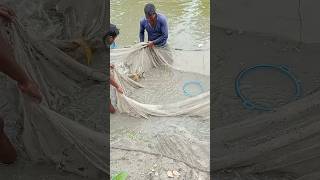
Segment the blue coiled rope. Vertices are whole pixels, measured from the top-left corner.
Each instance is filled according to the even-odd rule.
[[[204,92],[203,86],[202,85],[200,81],[188,81],[184,83],[183,87],[183,91],[185,96],[189,96],[189,97],[198,95]],[[200,91],[198,94],[192,94],[186,90],[186,88],[188,85],[192,85],[190,84],[197,85],[199,87]]]
[[[280,65],[264,64],[260,64],[245,69],[239,73],[236,79],[235,84],[235,89],[237,96],[241,98],[243,106],[247,109],[252,110],[272,111],[273,109],[271,106],[261,105],[258,104],[253,102],[246,97],[242,94],[241,93],[240,86],[240,82],[243,77],[248,73],[255,70],[260,69],[276,69],[278,70],[287,76],[294,82],[295,88],[295,92],[294,96],[296,100],[297,99],[301,96],[301,84],[299,80],[295,77],[293,73],[291,73],[286,65]]]

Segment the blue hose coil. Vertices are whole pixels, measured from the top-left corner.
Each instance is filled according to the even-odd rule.
[[[198,95],[204,92],[204,90],[201,82],[199,81],[188,81],[184,83],[183,88],[183,92],[185,96],[189,96],[190,97]],[[191,84],[193,84],[198,86],[200,90],[201,91],[197,94],[193,94],[189,93],[186,89],[187,86]]]
[[[241,98],[242,103],[245,108],[251,110],[271,111],[274,109],[270,106],[262,105],[260,105],[251,101],[241,93],[240,86],[240,82],[243,77],[248,73],[255,70],[260,69],[276,69],[278,70],[287,76],[294,82],[295,88],[295,92],[294,96],[296,100],[297,99],[301,96],[301,82],[295,77],[293,73],[290,72],[288,67],[285,65],[280,65],[264,64],[260,64],[245,69],[240,72],[237,77],[235,83],[235,89],[237,96]]]

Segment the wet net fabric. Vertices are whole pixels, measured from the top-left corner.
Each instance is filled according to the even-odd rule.
[[[43,97],[43,102],[39,105],[34,103],[29,97],[18,92],[16,87],[13,92],[9,87],[15,87],[15,83],[1,73],[1,94],[5,94],[1,98],[1,102],[6,102],[5,106],[0,107],[1,112],[9,111],[7,119],[14,120],[10,118],[14,116],[22,127],[18,144],[23,144],[23,148],[29,159],[35,162],[47,162],[56,164],[57,168],[80,175],[97,179],[102,179],[106,177],[109,169],[108,164],[106,127],[107,109],[107,95],[106,85],[107,75],[103,72],[84,65],[62,50],[61,46],[67,47],[72,44],[74,39],[82,38],[88,41],[102,37],[100,33],[105,31],[105,1],[100,1],[96,3],[90,3],[86,1],[37,1],[5,1],[9,6],[17,12],[18,20],[12,23],[7,22],[0,18],[0,32],[12,45],[16,61],[39,86]],[[80,13],[87,9],[86,13]],[[55,21],[60,22],[55,25]]]
[[[173,58],[175,54],[170,52],[170,48],[147,47],[146,43],[139,43],[128,48],[116,49],[112,49],[110,53],[111,57],[111,63],[115,66],[111,74],[114,76],[115,80],[124,90],[124,94],[118,93],[115,89],[116,103],[117,110],[121,113],[116,113],[111,115],[111,135],[110,139],[111,155],[111,172],[116,170],[120,167],[123,169],[127,169],[131,177],[135,179],[146,179],[153,178],[149,169],[153,167],[155,172],[159,172],[159,176],[154,178],[167,179],[167,171],[173,168],[177,169],[182,168],[184,175],[180,178],[187,179],[209,179],[210,165],[208,158],[209,156],[209,121],[210,77],[206,75],[191,72],[180,69],[174,66],[175,62]],[[192,81],[197,81],[204,90],[199,90],[199,85],[192,84],[185,86],[191,96],[187,96],[183,91],[185,84]],[[122,157],[127,158],[125,161],[120,160]],[[146,172],[144,176],[141,172]],[[132,165],[126,162],[132,162]]]
[[[154,48],[148,48],[146,43],[139,43],[129,48],[111,50],[111,63],[115,64],[115,67],[112,73],[116,81],[124,90],[124,94],[116,92],[117,100],[117,108],[120,112],[129,114],[135,116],[142,116],[146,118],[150,115],[155,116],[186,116],[209,117],[209,107],[210,92],[209,77],[201,74],[184,71],[170,65],[173,61],[169,49],[156,47]],[[193,87],[195,92],[197,88],[203,88],[203,92],[198,93],[191,97],[185,95],[183,87],[185,83],[192,80],[198,81],[201,87]]]
[[[251,173],[262,173],[275,172],[290,173],[301,179],[318,179],[320,170],[318,165],[319,159],[319,150],[320,146],[319,141],[319,100],[320,94],[317,92],[302,99],[279,108],[274,113],[268,113],[248,119],[238,123],[235,123],[214,129],[212,132],[213,137],[220,137],[213,140],[213,145],[215,149],[212,160],[213,164],[213,170],[233,169]]]
[[[35,38],[48,39],[56,41],[67,41],[77,39],[83,36],[87,39],[99,38],[100,40],[107,27],[107,13],[108,3],[104,0],[96,0],[94,4],[90,1],[82,0],[9,0],[4,0],[3,3],[13,9],[28,32]]]

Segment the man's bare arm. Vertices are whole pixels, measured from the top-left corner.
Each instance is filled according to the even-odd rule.
[[[27,75],[24,71],[17,63],[14,58],[13,51],[12,49],[6,40],[0,35],[0,71],[6,74],[7,75],[11,78],[15,80],[19,83],[23,83],[29,81],[29,79]]]
[[[41,102],[42,100],[42,96],[40,92],[37,84],[31,80],[22,68],[15,60],[13,52],[13,50],[8,42],[0,35],[0,71],[4,73],[10,77],[18,82],[18,86],[21,91],[26,94],[34,98],[37,102]]]

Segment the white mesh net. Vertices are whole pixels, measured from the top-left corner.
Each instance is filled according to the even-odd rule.
[[[116,80],[123,88],[125,92],[124,95],[117,92],[117,106],[119,111],[128,113],[132,115],[140,115],[146,118],[148,115],[161,116],[177,116],[182,115],[208,117],[210,105],[209,107],[210,92],[209,77],[204,75],[177,69],[168,63],[173,61],[166,49],[160,48],[148,48],[145,43],[140,43],[128,48],[111,50],[111,61],[116,64],[115,69],[113,73]],[[191,80],[197,80],[201,89],[200,94],[196,96],[192,97],[185,93],[184,84]]]

